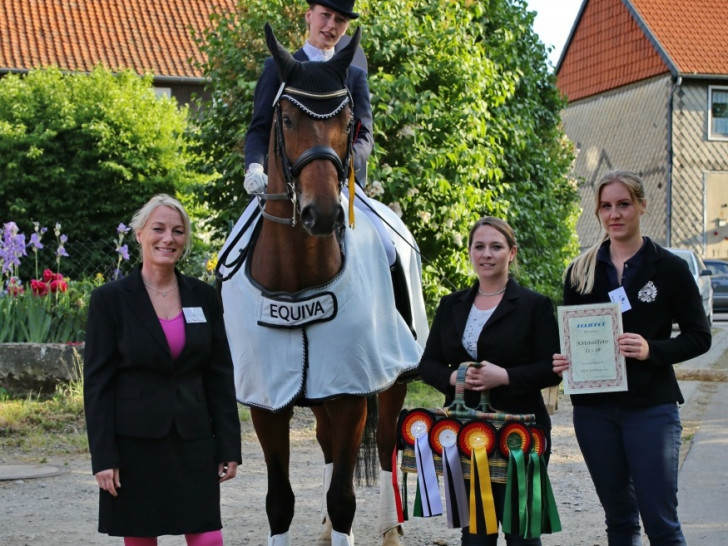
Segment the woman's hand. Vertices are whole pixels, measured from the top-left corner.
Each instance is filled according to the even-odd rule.
[[[569,360],[565,355],[557,353],[553,355],[552,367],[553,365],[553,372],[559,376],[559,377],[563,377],[563,372],[569,368],[570,364]]]
[[[237,469],[238,463],[234,461],[230,461],[225,463],[219,463],[218,469],[219,483],[226,481],[235,477]]]
[[[107,469],[96,473],[95,476],[98,486],[103,490],[108,491],[112,496],[117,497],[118,495],[117,489],[121,487],[119,476],[119,471],[118,467],[113,469]]]
[[[509,384],[509,377],[507,371],[502,367],[487,361],[481,361],[479,367],[471,366],[467,370],[465,378],[465,388],[469,390],[482,391]]]
[[[649,358],[649,346],[646,340],[641,335],[632,333],[625,333],[618,336],[617,337],[618,346],[621,354],[626,357],[641,360],[645,360]]]

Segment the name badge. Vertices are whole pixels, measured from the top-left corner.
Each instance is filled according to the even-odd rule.
[[[623,287],[620,287],[616,289],[609,292],[608,294],[611,302],[620,304],[620,311],[623,313],[631,309],[631,305],[625,291]]]
[[[338,305],[335,294],[331,292],[323,292],[304,299],[273,298],[262,295],[260,304],[258,324],[264,326],[283,328],[296,328],[315,323],[329,321],[337,315]]]
[[[183,307],[182,311],[184,315],[186,323],[207,323],[206,318],[203,309],[200,307]]]

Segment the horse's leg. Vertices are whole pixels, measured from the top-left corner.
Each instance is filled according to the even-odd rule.
[[[268,517],[270,532],[269,544],[277,546],[287,546],[290,542],[288,533],[294,512],[294,496],[289,477],[290,449],[289,426],[293,413],[293,408],[286,409],[278,413],[274,413],[256,408],[251,408],[251,417],[264,454],[267,470],[268,487],[266,497],[266,513]]]
[[[407,390],[407,383],[396,383],[391,387],[378,395],[378,423],[376,435],[378,454],[381,468],[380,477],[380,498],[378,520],[378,532],[384,536],[383,546],[395,546],[400,544],[398,536],[403,533],[398,517],[395,500],[395,493],[392,481],[392,472],[397,472],[397,468],[392,463],[392,457],[397,440],[397,426],[399,414],[403,405]]]
[[[326,498],[331,481],[333,470],[333,459],[331,441],[331,425],[327,412],[323,406],[313,406],[311,409],[315,416],[316,420],[316,438],[322,450],[324,462],[321,512],[323,529],[318,539],[318,544],[322,546],[331,544],[331,532],[332,530],[331,521],[328,515]]]
[[[362,397],[342,397],[324,403],[324,407],[330,427],[330,437],[331,455],[333,459],[333,469],[331,483],[327,493],[327,509],[333,527],[332,538],[332,544],[345,544],[344,539],[350,535],[356,507],[356,500],[353,482],[355,466],[366,417],[366,399]]]

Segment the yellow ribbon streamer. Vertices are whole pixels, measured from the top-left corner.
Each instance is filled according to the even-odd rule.
[[[498,523],[496,515],[488,462],[487,450],[483,448],[473,448],[471,452],[471,476],[470,499],[470,534],[477,534],[476,489],[482,501],[483,515],[485,520],[486,534],[496,534],[498,531]]]
[[[348,181],[349,197],[349,227],[353,229],[355,226],[354,203],[355,195],[355,176],[354,169],[353,152],[350,160],[350,164]]]

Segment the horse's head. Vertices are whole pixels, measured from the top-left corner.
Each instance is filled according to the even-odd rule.
[[[282,83],[275,100],[269,164],[269,191],[284,191],[293,203],[292,222],[296,222],[297,213],[303,226],[310,235],[329,235],[344,224],[344,212],[341,202],[341,189],[352,168],[353,117],[351,96],[346,86],[347,71],[359,42],[361,31],[359,27],[348,45],[336,53],[329,62],[299,62],[277,41],[269,24],[265,28],[267,43]]]

